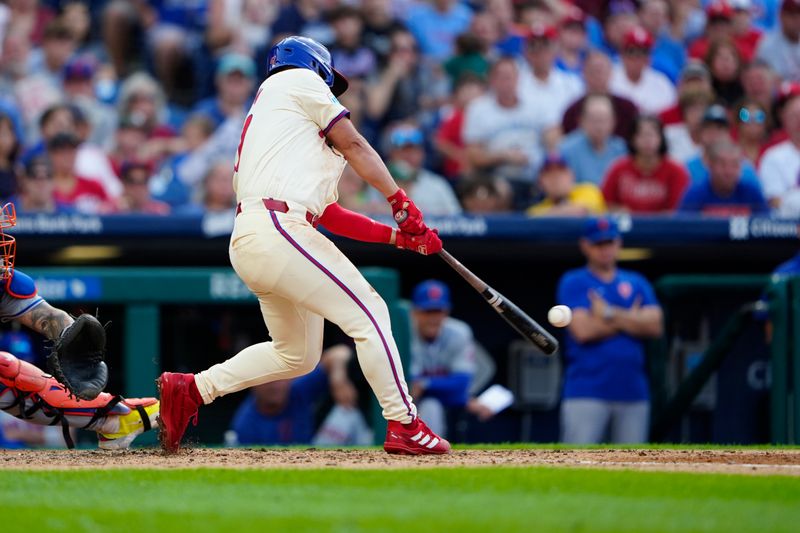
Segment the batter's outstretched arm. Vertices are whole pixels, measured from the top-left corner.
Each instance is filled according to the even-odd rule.
[[[442,244],[436,232],[428,229],[421,235],[412,235],[393,228],[355,212],[346,209],[334,202],[328,206],[320,218],[320,223],[327,229],[333,233],[356,240],[367,242],[391,244],[401,249],[407,249],[425,255],[438,253],[442,248]]]
[[[327,134],[327,138],[333,145],[345,158],[356,172],[368,183],[388,198],[397,192],[399,188],[386,167],[379,155],[356,129],[350,120],[339,120],[330,130]]]
[[[320,217],[320,223],[328,230],[335,234],[356,240],[366,242],[396,244],[396,230],[386,225],[371,219],[364,215],[345,209],[336,202],[328,206]]]

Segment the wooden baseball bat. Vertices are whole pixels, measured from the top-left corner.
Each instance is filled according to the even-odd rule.
[[[547,331],[512,302],[495,290],[473,273],[444,249],[438,255],[452,268],[468,282],[492,307],[502,318],[527,340],[535,345],[548,355],[555,353],[559,347],[558,341]]]

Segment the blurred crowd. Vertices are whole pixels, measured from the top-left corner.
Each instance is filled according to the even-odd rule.
[[[647,215],[690,211],[715,217],[756,213],[800,218],[800,0],[4,0],[0,4],[0,198],[15,201],[19,212],[138,213],[157,215],[231,212],[236,202],[231,180],[233,160],[247,108],[265,75],[267,53],[274,42],[292,33],[313,37],[330,48],[337,68],[350,79],[350,89],[341,99],[356,126],[381,153],[393,175],[426,214],[518,212],[536,216],[581,216],[615,210]],[[366,214],[386,214],[385,203],[349,168],[340,182],[340,204]]]

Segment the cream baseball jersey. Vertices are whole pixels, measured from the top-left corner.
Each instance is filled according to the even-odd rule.
[[[272,75],[262,83],[244,124],[234,167],[234,187],[239,201],[249,198],[273,198],[297,202],[313,213],[321,214],[327,205],[336,201],[338,180],[346,164],[344,157],[327,144],[325,136],[335,123],[349,115],[349,111],[342,106],[319,75],[307,69],[291,69]]]

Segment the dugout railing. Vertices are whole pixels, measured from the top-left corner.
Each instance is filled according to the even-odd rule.
[[[769,316],[771,323],[772,386],[771,409],[772,442],[778,444],[800,444],[800,336],[800,277],[785,277],[772,280],[767,290],[769,305]]]
[[[258,313],[257,300],[230,268],[174,268],[120,267],[110,268],[90,267],[78,268],[47,267],[24,269],[34,279],[40,294],[55,305],[76,304],[91,306],[107,304],[123,306],[123,323],[115,326],[123,329],[122,355],[123,395],[134,396],[155,396],[155,379],[163,370],[160,338],[163,308],[169,305],[197,305],[236,304],[253,306],[253,313]],[[408,368],[411,328],[408,302],[400,299],[400,282],[398,272],[389,268],[368,267],[359,269],[367,280],[384,299],[389,309],[393,332],[403,363],[404,368]],[[369,415],[377,443],[382,443],[385,426],[380,407],[372,396]],[[152,435],[145,435],[136,443],[155,443]],[[85,311],[95,311],[92,306]]]
[[[665,338],[651,345],[650,370],[653,393],[653,410],[651,438],[657,441],[669,440],[670,433],[683,417],[687,415],[747,329],[754,325],[758,335],[764,336],[769,369],[767,373],[769,400],[768,439],[775,444],[800,444],[800,339],[796,334],[800,329],[800,278],[793,277],[772,279],[764,275],[672,275],[661,278],[656,286],[665,309],[665,322],[669,329],[681,307],[681,301],[689,303],[697,313],[709,308],[714,300],[727,298],[730,306],[721,313],[724,317],[716,333],[692,366],[679,381],[669,386],[669,344],[681,333],[667,330]]]

